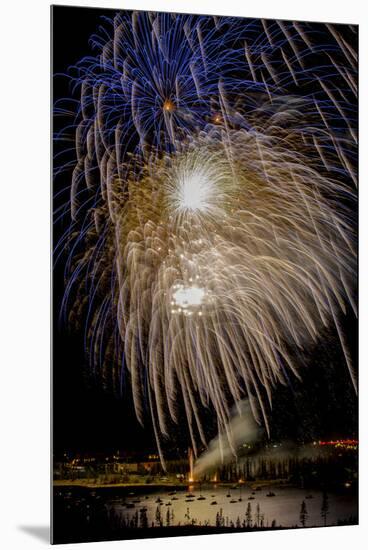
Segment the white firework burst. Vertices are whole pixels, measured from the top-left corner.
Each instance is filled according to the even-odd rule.
[[[273,136],[244,130],[223,132],[215,130],[197,138],[179,153],[148,169],[142,180],[129,182],[128,189],[124,188],[124,204],[119,202],[119,181],[113,194],[113,246],[118,283],[115,295],[119,332],[132,382],[134,403],[138,418],[143,422],[145,382],[148,378],[149,402],[157,440],[170,436],[169,424],[182,422],[178,412],[178,399],[183,401],[193,447],[196,453],[198,437],[206,445],[206,435],[200,412],[207,407],[215,411],[220,433],[226,432],[232,408],[248,396],[254,417],[268,428],[267,411],[275,384],[284,383],[288,368],[298,377],[297,350],[317,341],[321,328],[335,323],[354,384],[355,375],[339,323],[339,311],[345,311],[348,304],[355,308],[351,290],[355,265],[351,222],[339,202],[353,197],[348,188],[334,179],[318,173],[285,135]]]

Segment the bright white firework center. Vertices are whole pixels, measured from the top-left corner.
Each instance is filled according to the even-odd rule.
[[[213,184],[208,176],[203,173],[194,171],[193,173],[190,173],[183,176],[179,190],[179,203],[181,208],[188,210],[197,211],[195,210],[203,211],[209,208],[211,199],[213,198],[214,188]]]
[[[178,285],[173,293],[172,297],[173,301],[172,305],[175,305],[178,309],[178,311],[183,310],[181,311],[185,312],[192,309],[200,308],[205,298],[205,291],[203,288],[196,286],[190,286]]]

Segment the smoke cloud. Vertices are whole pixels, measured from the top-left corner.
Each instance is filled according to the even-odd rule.
[[[263,431],[255,421],[249,405],[249,399],[244,399],[233,412],[232,418],[225,428],[224,432],[215,437],[209,444],[208,448],[196,461],[194,467],[194,476],[202,476],[205,472],[213,470],[217,467],[232,461],[237,455],[236,449],[243,443],[253,443],[259,440]]]

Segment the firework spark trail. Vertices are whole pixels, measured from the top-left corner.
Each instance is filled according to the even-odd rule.
[[[337,317],[339,308],[344,310],[351,296],[344,290],[354,278],[354,256],[344,245],[352,240],[351,226],[343,208],[338,213],[327,197],[342,198],[353,193],[336,180],[320,176],[297,149],[284,136],[258,135],[244,130],[228,132],[225,140],[220,129],[214,128],[188,144],[185,151],[165,157],[153,166],[149,165],[139,182],[132,178],[120,196],[120,181],[116,183],[109,255],[115,263],[111,269],[118,274],[113,300],[119,332],[132,382],[134,405],[138,419],[143,423],[145,407],[144,388],[148,378],[149,403],[157,436],[169,436],[170,421],[179,423],[177,399],[183,400],[193,447],[197,450],[197,436],[206,445],[205,429],[202,424],[200,410],[208,407],[215,410],[221,432],[226,433],[232,449],[232,436],[229,426],[232,407],[248,396],[254,417],[268,428],[268,411],[272,398],[272,390],[277,383],[285,383],[284,365],[299,377],[295,349],[303,350],[312,341],[316,342],[321,328],[328,325],[332,316],[340,333]],[[230,143],[234,158],[229,158],[227,148]],[[98,316],[95,323],[99,332]]]
[[[81,103],[76,131],[77,160],[71,189],[70,270],[64,308],[74,299],[71,318],[78,321],[87,307],[86,335],[93,372],[99,372],[104,384],[120,388],[121,370],[129,369],[136,415],[142,424],[149,410],[162,460],[162,441],[171,434],[172,424],[182,422],[179,403],[183,404],[194,451],[208,442],[201,415],[206,408],[215,411],[219,432],[227,436],[229,448],[236,453],[236,438],[231,430],[233,406],[241,413],[241,404],[246,397],[255,419],[267,427],[274,386],[285,383],[287,369],[299,376],[298,354],[318,339],[321,328],[335,324],[354,385],[355,375],[338,317],[350,306],[355,310],[354,185],[356,181],[356,112],[350,99],[356,92],[356,59],[350,43],[334,28],[306,24],[143,13],[117,16],[105,36],[93,37],[100,56],[86,58],[76,67],[75,87],[81,90]],[[320,40],[329,33],[333,38],[322,47]]]
[[[220,75],[226,79],[227,87],[234,91],[242,83],[236,75],[244,61],[239,48],[234,48],[230,45],[243,34],[241,23],[237,19],[223,18],[215,25],[212,17],[172,16],[168,14],[136,14],[130,15],[117,15],[113,22],[113,38],[107,41],[105,36],[94,36],[94,44],[101,52],[101,56],[84,58],[75,68],[74,85],[80,88],[82,121],[78,124],[76,139],[78,160],[73,179],[73,189],[78,190],[84,174],[93,174],[97,167],[102,186],[106,188],[114,175],[121,169],[119,159],[127,166],[125,156],[128,151],[137,153],[146,158],[152,156],[152,145],[155,152],[175,150],[177,139],[203,127],[211,116],[210,102],[216,110],[217,87]]]
[[[133,152],[151,158],[153,152],[172,151],[183,138],[207,124],[220,108],[218,100],[218,82],[224,83],[229,96],[233,99],[240,92],[243,110],[251,108],[254,92],[265,92],[271,97],[287,93],[291,83],[299,89],[310,79],[319,78],[321,88],[315,99],[322,104],[326,94],[348,126],[350,114],[343,111],[330,86],[337,82],[341,89],[341,67],[350,74],[348,86],[349,91],[356,74],[354,68],[344,66],[349,45],[341,37],[335,44],[324,47],[323,51],[317,39],[325,40],[326,29],[310,29],[310,25],[273,22],[258,22],[237,19],[140,13],[133,15],[118,14],[104,34],[93,36],[93,43],[100,55],[84,58],[73,70],[73,86],[81,92],[80,117],[76,131],[76,143],[78,161],[73,178],[73,206],[79,187],[97,182],[105,189],[116,175],[125,178],[122,166],[134,171],[137,167],[126,162],[127,152]],[[333,68],[327,82],[324,74],[326,63]],[[321,57],[317,66],[314,56],[317,52]],[[340,34],[331,26],[335,40]],[[301,92],[307,100],[308,90]],[[349,62],[355,61],[350,52]]]

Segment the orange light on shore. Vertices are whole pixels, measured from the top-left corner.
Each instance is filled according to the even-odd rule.
[[[189,466],[188,479],[189,483],[195,482],[194,481],[194,456],[192,448],[189,448],[188,451],[188,458]]]

